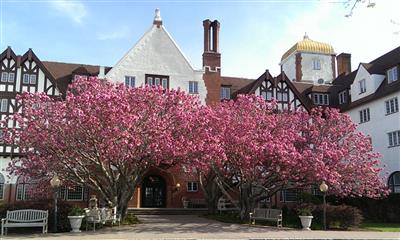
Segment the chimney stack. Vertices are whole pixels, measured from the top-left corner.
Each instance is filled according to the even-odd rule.
[[[220,24],[217,20],[211,21],[207,19],[203,21],[204,33],[204,43],[203,62],[203,66],[204,72],[203,77],[207,90],[206,104],[214,104],[220,102],[221,75],[221,55],[219,52],[219,36]]]
[[[342,74],[348,75],[347,74],[351,73],[351,54],[347,53],[341,53],[336,57],[337,65],[338,76]]]

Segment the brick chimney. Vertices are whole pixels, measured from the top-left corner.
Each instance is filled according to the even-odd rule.
[[[338,76],[342,74],[348,75],[351,71],[351,54],[347,53],[341,53],[336,57],[337,65]]]
[[[203,77],[207,90],[206,105],[214,104],[220,102],[221,73],[221,55],[219,52],[219,35],[220,23],[215,19],[212,23],[209,19],[203,20],[204,34],[204,42],[203,63],[203,67],[204,71]]]

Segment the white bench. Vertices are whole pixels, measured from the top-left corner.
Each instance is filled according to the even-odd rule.
[[[121,219],[119,215],[118,213],[117,215],[117,208],[115,207],[113,208],[105,208],[89,209],[85,209],[86,223],[86,230],[88,230],[88,224],[93,224],[93,231],[95,231],[97,222],[98,223],[102,225],[103,225],[107,222],[111,222],[111,226],[117,222],[120,227],[120,223]]]
[[[231,211],[231,212],[239,210],[239,209],[234,205],[238,203],[237,202],[233,203],[228,200],[224,198],[220,198],[218,201],[217,208],[220,213],[222,213],[224,211]]]
[[[255,224],[255,221],[258,220],[276,221],[277,223],[277,227],[282,227],[282,210],[276,209],[269,209],[259,208],[255,208],[253,212],[251,213],[250,214],[250,222],[251,224]]]
[[[7,216],[1,220],[2,222],[1,231],[1,235],[7,234],[7,228],[18,227],[42,227],[43,234],[48,232],[48,211],[31,209],[23,209],[21,210],[7,211]]]

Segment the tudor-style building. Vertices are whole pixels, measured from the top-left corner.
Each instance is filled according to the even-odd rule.
[[[255,94],[263,97],[268,101],[273,99],[277,100],[279,108],[293,110],[301,107],[309,111],[316,106],[326,106],[338,108],[343,112],[348,113],[352,120],[358,124],[358,130],[369,136],[375,151],[382,154],[381,163],[383,170],[382,176],[387,180],[388,187],[394,192],[400,193],[400,114],[399,110],[400,88],[400,47],[389,52],[368,63],[361,63],[355,71],[351,71],[351,55],[347,53],[342,53],[336,56],[331,45],[314,41],[307,36],[297,43],[282,56],[281,67],[281,73],[276,77],[272,77],[267,70],[257,79],[233,93],[233,97],[239,94]]]
[[[216,104],[222,99],[230,99],[232,93],[244,86],[251,81],[241,78],[221,77],[221,55],[219,51],[219,33],[220,25],[217,20],[211,21],[207,19],[203,21],[204,35],[203,69],[195,69],[190,63],[163,25],[159,10],[157,10],[150,28],[142,37],[113,67],[46,61],[40,61],[31,49],[22,56],[16,55],[9,46],[1,55],[2,67],[0,71],[1,80],[0,85],[1,107],[0,107],[2,119],[15,111],[21,110],[15,100],[15,96],[23,91],[36,92],[45,92],[50,96],[63,97],[66,93],[69,84],[78,77],[96,77],[109,80],[116,83],[122,83],[134,88],[145,84],[152,85],[160,85],[168,89],[181,89],[191,94],[197,95],[203,104]],[[204,206],[203,196],[200,189],[197,177],[189,171],[176,167],[167,171],[162,169],[150,169],[129,203],[129,207],[133,208],[152,207],[165,207],[170,208],[183,207],[182,199],[188,199],[193,207]],[[7,203],[18,201],[26,201],[31,199],[29,188],[34,182],[14,176],[10,176],[6,169],[12,157],[18,157],[17,149],[1,144],[0,149],[0,201]],[[60,196],[65,200],[77,203],[83,203],[88,200],[89,192],[82,186],[77,186],[72,189],[62,189]],[[10,127],[16,124],[10,123]]]

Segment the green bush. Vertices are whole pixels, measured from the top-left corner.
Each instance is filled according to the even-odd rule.
[[[4,204],[0,206],[0,217],[5,219],[7,210],[30,209],[49,210],[48,223],[48,228],[50,232],[53,230],[54,222],[54,201],[50,199],[42,199],[44,200],[26,201],[18,201],[14,204]],[[70,226],[69,221],[67,217],[72,209],[71,205],[64,201],[58,201],[57,228],[58,232],[65,232],[70,231]],[[9,230],[13,231],[13,227]],[[34,230],[33,228],[28,230]]]
[[[360,210],[352,206],[342,204],[337,206],[327,204],[326,211],[327,228],[333,228],[346,229],[360,226],[363,220],[363,217]],[[323,221],[323,205],[318,205],[313,212],[314,219],[313,220],[318,224],[322,225]]]
[[[381,199],[361,198],[335,198],[330,201],[336,204],[344,204],[348,205],[355,206],[361,210],[366,221],[371,222],[396,223],[400,223],[400,194],[398,193],[396,194],[391,194],[386,197]]]
[[[132,214],[127,214],[123,220],[122,223],[123,225],[127,225],[136,224],[140,223],[139,219],[137,218],[138,217]]]

